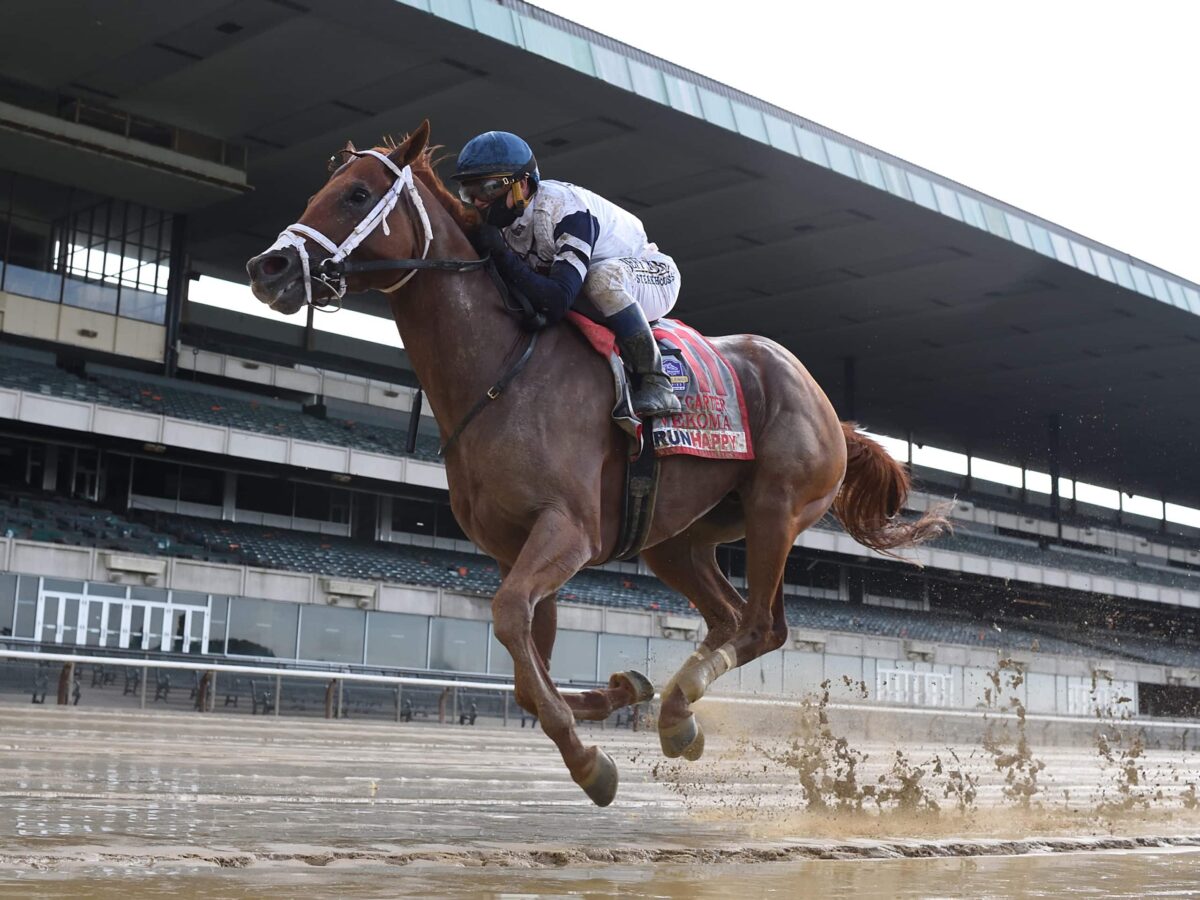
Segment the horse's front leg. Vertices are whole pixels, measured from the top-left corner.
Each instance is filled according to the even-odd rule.
[[[641,672],[630,670],[612,674],[607,687],[590,690],[580,693],[565,694],[564,698],[570,707],[576,720],[602,721],[606,719],[617,710],[653,699],[655,690],[648,678]],[[536,604],[532,626],[534,642],[544,666],[549,670],[557,629],[557,617],[556,594],[550,594]]]
[[[598,806],[607,806],[615,796],[618,784],[617,769],[610,757],[597,747],[584,747],[575,730],[573,709],[553,685],[548,668],[534,641],[533,626],[535,607],[539,600],[553,594],[591,558],[592,552],[589,540],[577,524],[559,510],[547,510],[537,521],[512,568],[505,576],[493,600],[493,618],[495,635],[513,657],[515,689],[519,703],[535,712],[543,730],[556,744],[572,777]]]

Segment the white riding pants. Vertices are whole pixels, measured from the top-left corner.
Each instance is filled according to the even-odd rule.
[[[679,296],[681,276],[673,259],[657,250],[654,245],[649,245],[641,256],[609,259],[590,265],[583,286],[583,294],[606,319],[635,302],[641,307],[648,321],[653,321],[667,315],[674,306]]]

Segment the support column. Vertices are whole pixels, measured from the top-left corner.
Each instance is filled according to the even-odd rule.
[[[1059,490],[1059,480],[1061,473],[1060,448],[1061,426],[1060,414],[1056,413],[1050,416],[1048,422],[1047,446],[1048,454],[1048,466],[1051,483],[1051,512],[1057,528],[1057,536],[1061,541],[1062,535],[1061,504],[1061,498]]]
[[[183,308],[187,298],[189,279],[189,262],[186,250],[188,218],[180,213],[172,217],[170,256],[170,264],[167,287],[165,318],[164,373],[170,378],[176,374],[178,363],[178,344]]]

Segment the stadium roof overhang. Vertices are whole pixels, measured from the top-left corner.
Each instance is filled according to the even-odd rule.
[[[680,262],[685,281],[677,314],[709,333],[757,332],[784,342],[807,364],[842,411],[879,430],[974,454],[1044,468],[1050,417],[1060,416],[1064,475],[1200,506],[1200,482],[1190,475],[1200,424],[1200,296],[1194,286],[940,177],[514,0],[435,3],[436,15],[398,0],[200,0],[185,4],[99,0],[83,15],[67,0],[18,0],[0,9],[0,31],[8,36],[0,75],[45,89],[99,100],[131,113],[249,147],[248,194],[216,201],[193,213],[189,250],[196,270],[240,281],[243,261],[269,244],[323,178],[325,160],[347,137],[366,145],[431,118],[434,139],[454,152],[472,134],[494,127],[517,131],[533,143],[544,175],[583,183],[629,207],[645,221],[649,235]],[[358,308],[380,309],[369,297]]]

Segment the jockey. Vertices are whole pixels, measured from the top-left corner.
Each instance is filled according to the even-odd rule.
[[[682,409],[662,368],[662,359],[648,323],[669,313],[678,298],[681,277],[674,261],[648,242],[642,222],[634,215],[586,189],[565,182],[541,179],[533,153],[527,142],[508,132],[490,131],[470,140],[458,156],[454,179],[459,182],[460,198],[480,211],[484,220],[474,241],[481,252],[489,252],[504,280],[525,295],[550,323],[558,322],[580,298],[580,312],[604,323],[614,334],[623,356],[639,379],[632,396],[635,413],[641,418],[674,415]]]

